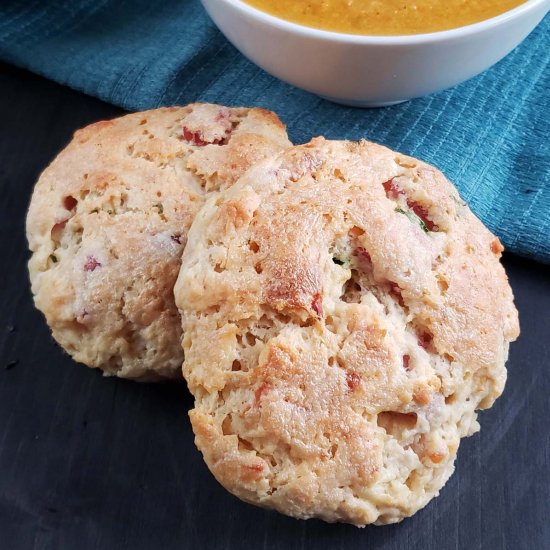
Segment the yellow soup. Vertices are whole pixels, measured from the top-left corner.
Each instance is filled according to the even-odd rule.
[[[249,4],[263,11],[283,19],[314,28],[353,34],[372,35],[397,35],[427,33],[455,28],[485,20],[505,12],[525,2],[525,0],[359,0],[244,0]]]

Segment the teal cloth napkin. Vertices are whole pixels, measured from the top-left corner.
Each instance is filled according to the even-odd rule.
[[[336,139],[370,139],[432,163],[444,171],[485,224],[498,235],[509,250],[550,264],[550,16],[510,55],[487,72],[452,89],[385,109],[354,109],[333,104],[281,82],[247,61],[216,29],[197,0],[64,0],[1,0],[0,5],[0,59],[25,68],[129,110],[136,110],[200,100],[230,105],[262,106],[276,111],[288,126],[291,139],[297,143],[308,141],[314,134]]]

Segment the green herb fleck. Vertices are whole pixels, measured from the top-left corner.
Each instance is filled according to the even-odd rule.
[[[54,253],[50,254],[49,258],[53,263],[57,263],[58,261],[58,260]]]
[[[99,213],[99,208],[95,207],[97,208],[92,209],[90,213]]]
[[[164,211],[163,204],[159,202],[159,203],[154,204],[153,207],[158,209],[159,214],[163,214]]]
[[[415,213],[410,210],[404,210],[400,207],[396,207],[394,211],[406,216],[410,221],[420,226],[420,228],[426,233],[430,233],[426,225],[421,218],[418,217]]]
[[[344,265],[344,261],[343,261],[339,259],[334,257],[333,260],[334,263],[341,266]]]

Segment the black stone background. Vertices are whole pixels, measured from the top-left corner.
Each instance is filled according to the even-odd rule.
[[[482,431],[461,444],[455,473],[439,496],[414,517],[394,526],[359,529],[345,525],[330,525],[317,521],[298,521],[242,503],[224,491],[208,472],[195,446],[186,413],[193,403],[184,385],[146,385],[101,377],[96,371],[77,365],[55,345],[40,313],[33,308],[26,268],[28,256],[24,232],[25,215],[34,181],[79,126],[122,113],[119,109],[20,70],[0,64],[0,549],[259,549],[469,549],[550,549],[550,268],[512,255],[504,259],[514,290],[522,324],[522,336],[511,348],[508,383],[504,395],[491,410],[480,414]]]

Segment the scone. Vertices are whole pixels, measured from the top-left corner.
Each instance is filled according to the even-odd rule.
[[[519,335],[518,319],[511,290],[499,260],[503,247],[466,206],[451,183],[435,168],[372,143],[329,142],[319,138],[256,165],[232,188],[206,203],[192,226],[175,290],[184,325],[184,375],[196,400],[190,415],[198,447],[218,481],[241,499],[296,517],[348,522],[357,525],[395,523],[426,505],[450,477],[460,439],[477,431],[476,410],[490,407],[504,389],[509,342]]]
[[[173,299],[173,287],[179,271],[181,254],[186,242],[188,228],[207,195],[229,186],[253,163],[290,146],[285,128],[273,113],[260,109],[230,108],[206,104],[194,104],[184,107],[166,108],[133,114],[113,120],[96,123],[77,132],[71,142],[42,174],[33,193],[27,219],[27,236],[32,253],[29,269],[36,306],[43,312],[57,342],[77,361],[103,369],[106,374],[141,380],[181,379],[181,322]]]

